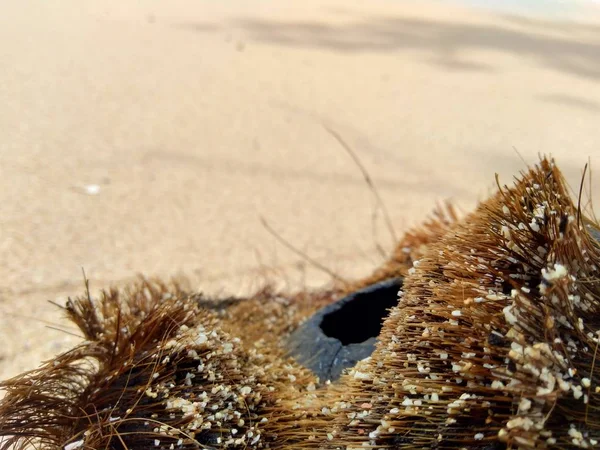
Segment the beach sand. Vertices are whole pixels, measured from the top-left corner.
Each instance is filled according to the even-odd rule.
[[[600,164],[600,8],[581,4],[558,17],[523,16],[445,2],[373,0],[359,4],[338,0],[291,2],[268,0],[141,2],[66,0],[42,3],[24,0],[4,3],[0,17],[0,251],[0,379],[33,367],[78,341],[54,304],[83,291],[82,267],[94,290],[131,281],[138,274],[166,277],[186,275],[194,287],[216,295],[247,293],[272,278],[292,289],[320,285],[330,279],[286,247],[261,223],[261,218],[298,249],[345,277],[365,275],[383,260],[376,247],[390,250],[394,241],[358,166],[325,127],[335,130],[350,145],[374,181],[398,233],[424,219],[436,205],[449,199],[466,212],[495,189],[494,173],[505,183],[543,152],[553,155],[576,191],[585,163]],[[591,191],[600,195],[599,183]]]

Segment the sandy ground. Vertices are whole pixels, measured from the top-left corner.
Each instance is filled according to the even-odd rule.
[[[541,17],[517,15],[442,2],[379,0],[358,3],[336,0],[290,2],[271,0],[224,1],[178,0],[168,2],[59,0],[51,2],[18,1],[0,3],[0,329],[0,379],[28,369],[77,341],[48,300],[59,302],[82,291],[82,266],[96,289],[126,282],[139,273],[169,277],[184,274],[208,292],[246,293],[270,275],[283,278],[292,287],[322,283],[328,279],[280,244],[261,224],[260,216],[300,249],[345,276],[362,276],[381,261],[375,243],[389,249],[393,242],[379,215],[373,224],[374,201],[355,163],[323,127],[328,125],[345,137],[375,181],[398,231],[420,222],[438,202],[451,199],[466,211],[493,190],[496,171],[506,183],[524,164],[514,148],[531,164],[540,152],[553,154],[575,187],[588,158],[596,168],[600,161],[600,9],[574,2],[560,14]]]

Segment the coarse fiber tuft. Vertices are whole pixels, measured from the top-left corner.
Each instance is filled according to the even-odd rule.
[[[89,294],[67,303],[65,313],[82,330],[85,342],[32,371],[1,383],[6,395],[0,402],[0,450],[32,448],[52,450],[101,449],[331,449],[553,449],[595,448],[600,441],[600,368],[597,363],[600,332],[600,252],[598,224],[583,216],[569,195],[564,181],[553,161],[545,159],[518,178],[513,187],[498,187],[498,192],[465,218],[458,218],[451,206],[401,240],[388,262],[366,278],[320,290],[287,294],[264,289],[250,298],[213,301],[174,285],[144,279],[126,290],[111,290],[92,300]],[[396,305],[387,313],[373,353],[332,383],[322,381],[287,355],[283,344],[291,332],[321,308],[373,283],[396,278],[405,280]]]

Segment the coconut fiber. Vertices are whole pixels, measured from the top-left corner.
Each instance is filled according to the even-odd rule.
[[[0,384],[6,395],[0,402],[0,448],[157,450],[178,449],[437,449],[596,448],[600,441],[600,297],[598,224],[583,215],[553,161],[544,159],[520,175],[511,187],[499,185],[497,193],[460,220],[450,208],[404,236],[386,264],[361,281],[334,284],[325,289],[291,294],[265,289],[246,299],[210,299],[174,284],[144,279],[126,289],[112,289],[93,299],[88,293],[68,301],[63,310],[86,338],[81,344],[34,369]],[[337,380],[320,379],[288,349],[289,337],[321,309],[360,290],[388,280],[403,280],[401,289],[381,318],[372,353],[344,371]],[[333,324],[346,336],[361,332],[361,320]],[[317,345],[313,358],[321,358]]]

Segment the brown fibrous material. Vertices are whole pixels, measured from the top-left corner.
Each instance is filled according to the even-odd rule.
[[[78,347],[0,385],[7,395],[0,401],[0,449],[187,449],[263,448],[280,449],[410,449],[595,448],[600,440],[600,369],[596,361],[600,336],[600,245],[589,232],[599,226],[581,215],[553,161],[544,158],[509,187],[499,185],[497,193],[462,219],[450,208],[440,209],[432,220],[405,235],[386,264],[363,280],[322,290],[287,294],[266,289],[249,298],[218,303],[174,285],[143,279],[126,290],[110,290],[93,300],[89,294],[68,302],[64,311],[86,337]],[[399,275],[405,279],[398,303],[387,315],[374,353],[346,373],[338,382],[320,385],[312,374],[287,357],[282,345],[284,338],[316,310],[363,286]]]

